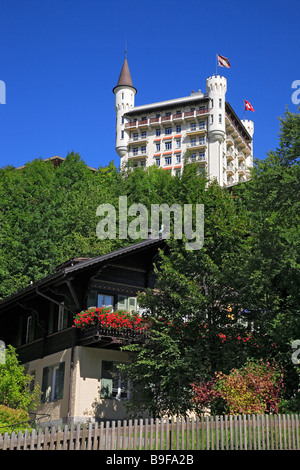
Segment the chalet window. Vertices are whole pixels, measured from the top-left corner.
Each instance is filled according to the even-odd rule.
[[[101,392],[100,394],[101,398],[110,398],[125,399],[129,399],[129,391],[130,385],[129,381],[123,378],[121,372],[118,368],[118,363],[110,361],[102,361],[101,380]]]
[[[98,294],[97,301],[97,307],[108,307],[112,310],[114,306],[114,300],[113,296],[101,294]]]
[[[125,295],[120,294],[115,297],[107,294],[103,292],[95,291],[91,290],[88,296],[87,304],[87,308],[92,307],[109,307],[114,310],[115,309],[119,310],[132,311],[137,311],[137,298],[128,296],[124,294]]]
[[[68,327],[68,315],[69,315],[68,311],[65,307],[64,302],[60,302],[62,303],[59,305],[52,303],[50,304],[50,308],[48,322],[48,334],[51,334],[55,332],[60,331]]]
[[[117,309],[119,310],[123,310],[132,312],[133,311],[137,311],[137,298],[135,297],[130,297],[123,295],[118,295]]]
[[[59,305],[58,312],[58,331],[59,331],[67,327],[68,313],[64,306],[64,302],[63,302]]]
[[[55,401],[63,398],[64,378],[65,362],[63,362],[52,366],[48,366],[43,368],[42,388],[42,393],[41,400],[43,403],[48,402]]]

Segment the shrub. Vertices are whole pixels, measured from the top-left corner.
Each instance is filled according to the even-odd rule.
[[[25,429],[28,429],[29,418],[29,414],[25,410],[17,409],[13,409],[8,407],[4,405],[0,405],[0,434],[4,434],[6,432],[10,433],[14,431],[14,432],[25,431]]]

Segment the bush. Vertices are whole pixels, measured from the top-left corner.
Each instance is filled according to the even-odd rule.
[[[226,405],[226,412],[231,414],[274,413],[278,413],[281,402],[283,390],[283,370],[275,363],[249,360],[241,369],[234,369],[227,375],[221,372],[217,373],[212,381],[206,383],[196,384],[192,384],[194,397],[192,401],[197,412],[201,411],[208,406],[213,410],[217,402],[221,399]]]
[[[24,410],[18,409],[18,410],[10,408],[4,405],[0,405],[0,434],[4,434],[6,432],[10,433],[14,431],[14,432],[25,431],[25,429],[28,429],[29,419],[29,414]]]

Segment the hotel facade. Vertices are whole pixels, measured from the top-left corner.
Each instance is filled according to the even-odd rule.
[[[135,97],[137,90],[133,85],[126,56],[125,58],[117,84],[113,89],[115,96],[116,124],[116,138],[115,149],[121,160],[121,166],[127,165],[147,167],[155,165],[165,170],[169,170],[174,175],[180,175],[186,162],[198,162],[200,167],[204,170],[210,179],[216,179],[221,186],[230,186],[239,182],[249,180],[249,170],[253,165],[253,141],[254,125],[253,121],[239,119],[232,107],[226,100],[227,82],[226,78],[220,75],[208,77],[206,81],[206,92],[194,91],[189,96],[145,105],[135,106]]]

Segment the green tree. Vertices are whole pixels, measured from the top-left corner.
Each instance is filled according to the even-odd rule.
[[[129,407],[132,411],[147,410],[157,417],[163,414],[184,414],[191,408],[192,382],[197,378],[208,378],[217,370],[226,370],[234,364],[240,366],[246,360],[248,343],[238,343],[238,337],[244,329],[237,323],[241,309],[239,299],[233,288],[235,276],[243,257],[243,253],[247,248],[247,222],[242,211],[237,208],[231,195],[214,182],[209,184],[205,177],[200,177],[198,166],[188,165],[185,169],[176,190],[181,195],[186,194],[185,198],[180,200],[181,204],[203,204],[205,213],[204,246],[199,250],[186,249],[185,240],[169,240],[167,253],[160,252],[160,260],[156,270],[157,278],[156,289],[148,291],[140,296],[140,304],[147,309],[152,323],[151,332],[143,345],[132,345],[125,349],[133,352],[134,360],[124,371],[133,384],[132,397]],[[233,339],[229,348],[228,341],[224,343],[222,335],[227,334],[229,327]],[[188,179],[196,188],[189,193],[187,183]]]
[[[241,185],[235,189],[236,201],[237,206],[246,211],[249,222],[249,249],[237,278],[236,288],[246,309],[264,341],[265,345],[276,345],[272,348],[265,348],[265,357],[273,357],[287,370],[286,379],[287,396],[293,397],[299,388],[299,368],[291,362],[292,351],[291,345],[293,341],[300,338],[300,220],[300,164],[299,156],[300,114],[287,111],[280,121],[279,144],[275,151],[270,152],[265,160],[257,161],[252,172],[252,179],[247,184]]]
[[[31,386],[33,377],[25,373],[24,366],[20,365],[14,348],[9,345],[6,350],[5,355],[5,362],[0,365],[0,404],[12,409],[23,410],[27,412],[35,409],[39,402],[39,386],[37,385]]]

